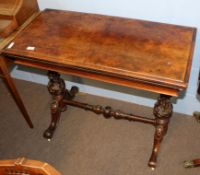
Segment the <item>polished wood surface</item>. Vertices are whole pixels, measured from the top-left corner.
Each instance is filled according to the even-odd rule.
[[[45,162],[43,162],[36,160],[31,160],[23,157],[21,158],[6,160],[0,160],[0,175],[37,175],[61,175],[55,168]]]
[[[44,133],[44,137],[50,140],[53,136],[62,112],[66,110],[68,106],[73,106],[92,111],[98,114],[102,114],[107,118],[113,117],[117,119],[126,119],[130,121],[137,121],[146,123],[155,126],[155,130],[153,148],[148,165],[154,169],[157,163],[157,158],[161,143],[168,130],[168,125],[173,112],[172,104],[170,100],[171,96],[178,96],[179,92],[187,87],[190,72],[196,32],[195,28],[158,23],[139,20],[98,15],[75,12],[55,10],[48,9],[44,11],[22,31],[18,34],[14,40],[5,47],[2,52],[6,59],[9,59],[15,63],[36,68],[44,69],[49,71],[49,77],[48,90],[52,96],[51,111],[51,121],[49,126]],[[130,87],[155,92],[160,94],[153,111],[155,118],[151,119],[146,117],[129,114],[116,110],[112,110],[110,106],[104,107],[100,105],[91,105],[72,100],[78,91],[78,87],[72,87],[71,90],[66,89],[65,84],[59,73],[65,73]]]
[[[119,80],[130,80],[138,85],[132,85],[132,87],[167,94],[167,91],[171,91],[169,95],[177,96],[179,91],[186,88],[188,81],[194,44],[196,29],[194,28],[137,20],[122,18],[82,13],[66,11],[49,10],[45,10],[20,34],[15,38],[13,48],[3,50],[4,54],[14,56],[37,60],[38,62],[52,64],[73,69],[73,72],[82,71],[89,73],[96,74],[97,78],[93,76],[92,79],[98,79],[98,76],[114,77],[118,80],[111,82],[113,83],[120,84]],[[154,90],[153,86],[161,87],[161,90]],[[29,47],[34,47],[34,51],[27,50]]]
[[[0,0],[0,37],[6,37],[9,35],[21,25],[32,15],[39,10],[37,2],[37,0]]]

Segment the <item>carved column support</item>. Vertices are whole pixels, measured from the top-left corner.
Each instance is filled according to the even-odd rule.
[[[155,131],[153,148],[151,156],[149,161],[149,165],[150,167],[155,168],[156,166],[157,159],[159,148],[160,150],[160,145],[168,129],[168,125],[173,112],[173,108],[172,104],[170,100],[171,97],[166,95],[160,95],[157,102],[155,104],[153,112],[155,117],[156,122],[155,127]]]
[[[45,138],[50,139],[52,138],[58,122],[60,118],[61,112],[65,111],[67,108],[66,104],[64,103],[63,102],[64,97],[65,98],[70,100],[74,98],[76,93],[78,92],[78,88],[76,87],[72,87],[70,91],[67,90],[65,84],[64,80],[60,78],[60,74],[57,74],[59,73],[53,71],[49,71],[48,74],[49,82],[47,87],[49,92],[52,96],[53,102],[52,100],[51,107],[51,122],[49,126],[45,131],[43,135]]]

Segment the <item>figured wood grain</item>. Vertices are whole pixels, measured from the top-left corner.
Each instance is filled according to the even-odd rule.
[[[188,83],[196,32],[195,28],[172,25],[139,20],[99,15],[67,11],[49,10],[45,10],[22,32],[14,39],[14,45],[12,48],[3,50],[3,54],[14,57],[18,59],[22,58],[31,61],[43,64],[50,64],[62,67],[67,67],[76,71],[84,72],[88,72],[92,75],[110,76],[139,83],[148,90],[155,92],[152,88],[148,89],[148,85],[153,85],[158,86],[176,91],[176,96],[180,90],[186,89]],[[28,46],[35,47],[33,51],[27,50]],[[97,79],[95,76],[91,79]]]

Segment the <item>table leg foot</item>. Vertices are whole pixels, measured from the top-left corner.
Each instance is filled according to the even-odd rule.
[[[67,99],[69,100],[73,99],[78,92],[78,88],[74,86],[72,87],[70,91],[69,91],[66,89],[64,80],[60,78],[60,76],[57,72],[51,71],[49,71],[48,74],[49,79],[48,88],[49,93],[52,95],[53,101],[50,108],[51,108],[51,122],[49,126],[45,131],[43,135],[45,138],[50,139],[52,138],[55,131],[60,118],[61,112],[65,111],[67,108],[66,104],[63,101],[63,99]]]
[[[52,138],[57,125],[60,118],[62,108],[61,110],[61,107],[60,100],[58,99],[56,99],[52,102],[51,107],[51,122],[49,126],[45,131],[43,135],[45,138],[50,139]]]
[[[192,161],[184,161],[184,167],[187,168],[191,168],[195,167],[194,164],[194,162]]]
[[[184,161],[184,167],[187,168],[200,167],[200,159],[193,159],[195,160]]]
[[[160,95],[160,96],[154,107],[154,112],[153,110],[156,119],[155,130],[154,141],[152,153],[148,164],[150,168],[155,168],[157,163],[157,158],[160,147],[160,145],[162,141],[164,136],[167,132],[169,122],[172,114],[172,110],[173,108],[170,100],[170,96],[164,95]]]

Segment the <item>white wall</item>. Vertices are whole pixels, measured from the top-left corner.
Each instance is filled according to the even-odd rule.
[[[200,9],[199,11],[200,4],[200,0],[150,0],[152,1],[144,0],[38,0],[41,9],[47,8],[62,9],[85,12],[110,15],[114,16],[118,16],[141,19],[175,24],[191,26],[197,27],[199,30],[200,26]],[[148,106],[153,106],[155,99],[157,96],[156,94],[137,91],[132,89],[94,81],[67,76],[66,79],[71,81],[67,83],[70,87],[73,84],[78,84],[81,91],[93,94],[126,101],[140,104]],[[197,82],[199,69],[200,65],[200,36],[198,31],[195,50],[191,73],[190,81],[189,86],[186,92],[177,100],[174,99],[174,111],[187,114],[192,115],[193,111],[200,111],[200,101],[196,97]],[[45,84],[47,83],[47,79],[43,72],[36,72],[35,70],[25,69],[20,67],[14,69],[11,76],[18,78],[40,83]]]

